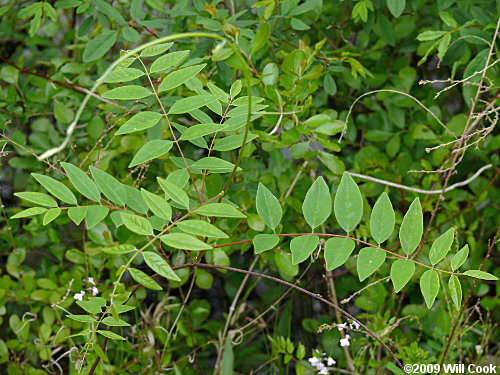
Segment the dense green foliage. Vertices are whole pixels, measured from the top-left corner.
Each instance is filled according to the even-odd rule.
[[[0,37],[0,189],[0,372],[11,374],[326,374],[341,371],[357,374],[404,374],[402,364],[493,363],[498,355],[498,268],[496,269],[500,195],[498,187],[500,135],[494,133],[499,114],[498,5],[492,1],[472,0],[388,0],[304,1],[110,0],[1,1]]]

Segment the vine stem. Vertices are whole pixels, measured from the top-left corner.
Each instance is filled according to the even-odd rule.
[[[418,265],[422,267],[428,268],[434,270],[438,272],[446,273],[452,275],[457,275],[466,276],[461,274],[444,270],[438,269],[402,255],[393,252],[376,245],[367,242],[356,238],[344,235],[329,234],[321,233],[288,233],[286,234],[277,234],[277,236],[282,237],[302,236],[307,235],[314,235],[328,237],[333,237],[344,238],[352,240],[358,242],[367,246],[379,249],[391,255],[405,260],[409,260]],[[213,247],[215,248],[225,247],[239,244],[248,243],[253,241],[253,239],[248,239],[240,241],[225,244],[217,245]]]
[[[248,270],[245,270],[237,268],[203,263],[191,263],[173,267],[174,270],[185,268],[197,267],[206,268],[219,269],[236,272],[267,279],[281,284],[294,289],[320,301],[336,310],[342,314],[347,318],[358,323],[368,334],[381,344],[386,351],[390,354],[396,364],[406,373],[408,373],[404,369],[403,365],[388,346],[371,330],[356,318],[340,307],[321,296],[287,281],[268,275]]]

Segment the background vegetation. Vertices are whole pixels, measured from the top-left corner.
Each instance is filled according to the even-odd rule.
[[[498,284],[495,280],[499,221],[499,134],[495,134],[499,101],[498,42],[499,4],[489,0],[391,0],[301,1],[109,0],[0,1],[0,52],[0,186],[2,214],[0,220],[0,372],[11,374],[93,373],[98,374],[279,374],[348,373],[363,374],[404,373],[397,363],[496,363],[498,356]],[[205,213],[222,234],[197,222],[181,230],[199,237],[180,244],[171,237],[156,241],[174,222],[205,202],[229,204],[222,211]],[[447,273],[436,272],[426,291],[421,275],[436,263],[430,247],[445,233],[452,241],[437,268],[455,273],[458,250],[468,245],[461,270],[482,270],[489,274],[469,274],[489,281],[460,275],[458,286]],[[325,236],[318,243],[290,242],[294,237],[271,234],[309,233],[313,227],[315,233],[348,236],[358,241],[344,261],[327,259]],[[413,250],[407,251],[402,221],[412,202],[420,202],[424,226]],[[361,248],[381,243],[390,253],[375,271],[360,269]],[[390,277],[393,258],[407,258],[420,264],[396,294],[397,275]],[[395,210],[393,226],[388,207],[372,221],[372,208],[380,196],[388,198]],[[225,132],[191,130],[196,123],[226,124]],[[128,55],[126,51],[168,37],[172,39]],[[389,223],[389,234],[383,239],[374,234],[378,225]],[[331,214],[333,201],[348,203],[347,211]],[[89,173],[95,182],[71,172],[72,164]],[[132,116],[148,111],[152,116],[124,125]],[[418,233],[419,217],[409,224],[408,235]],[[177,86],[162,80],[178,70]],[[103,75],[119,57],[118,73]],[[61,201],[57,209],[34,208],[53,205],[51,195]],[[150,260],[138,253],[127,253],[135,248],[148,250]],[[244,274],[244,270],[278,278],[274,280]],[[133,92],[111,91],[133,85]],[[200,210],[189,219],[204,219]],[[68,210],[77,203],[88,208]],[[162,260],[150,258],[159,251]],[[333,306],[353,315],[355,321]]]

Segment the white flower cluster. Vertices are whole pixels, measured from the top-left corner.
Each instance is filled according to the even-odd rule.
[[[94,280],[93,277],[88,277],[90,278],[83,280],[87,282],[92,286],[88,288],[88,289],[93,296],[96,296],[99,292]],[[84,296],[86,292],[85,290],[81,290],[79,293],[75,293],[73,297],[75,300],[82,301]]]
[[[332,369],[331,366],[335,365],[336,361],[331,357],[326,357],[326,353],[322,353],[318,350],[315,350],[314,356],[308,359],[309,363],[318,371],[318,374],[323,375],[328,375]]]
[[[339,331],[342,331],[348,327],[350,328],[348,329],[355,329],[355,330],[359,329],[360,325],[356,321],[352,321],[352,323],[348,325],[347,323],[337,324],[336,326]],[[346,334],[344,338],[340,339],[340,344],[343,348],[344,347],[350,346],[350,335]]]

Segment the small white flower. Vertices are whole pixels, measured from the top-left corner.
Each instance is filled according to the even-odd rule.
[[[89,277],[87,280],[90,284],[95,285],[96,285],[94,280],[93,277]]]
[[[343,323],[341,324],[337,324],[337,327],[339,331],[341,331],[346,328],[347,328],[347,323]]]
[[[79,293],[75,293],[73,297],[75,300],[82,301],[84,294],[85,296],[85,291],[83,290]]]
[[[350,346],[350,344],[349,340],[350,336],[348,335],[346,335],[345,338],[341,339],[340,341],[340,345],[343,347]]]
[[[330,356],[327,360],[327,364],[328,366],[332,366],[336,364],[336,361],[331,357]]]
[[[314,366],[315,365],[319,362],[320,362],[320,359],[316,357],[312,357],[307,360],[311,363],[310,364]]]
[[[351,329],[357,329],[355,330],[359,329],[360,326],[358,322],[354,321],[353,321],[350,326]]]
[[[95,296],[99,293],[98,290],[98,288],[94,286],[93,288],[92,286],[92,295]]]
[[[317,373],[320,375],[327,375],[329,374],[329,370],[326,368],[322,369]]]
[[[319,362],[316,366],[317,370],[321,371],[319,373],[321,373],[319,374],[323,373],[322,371],[327,371],[326,373],[328,374],[328,370],[326,366],[321,362]]]

